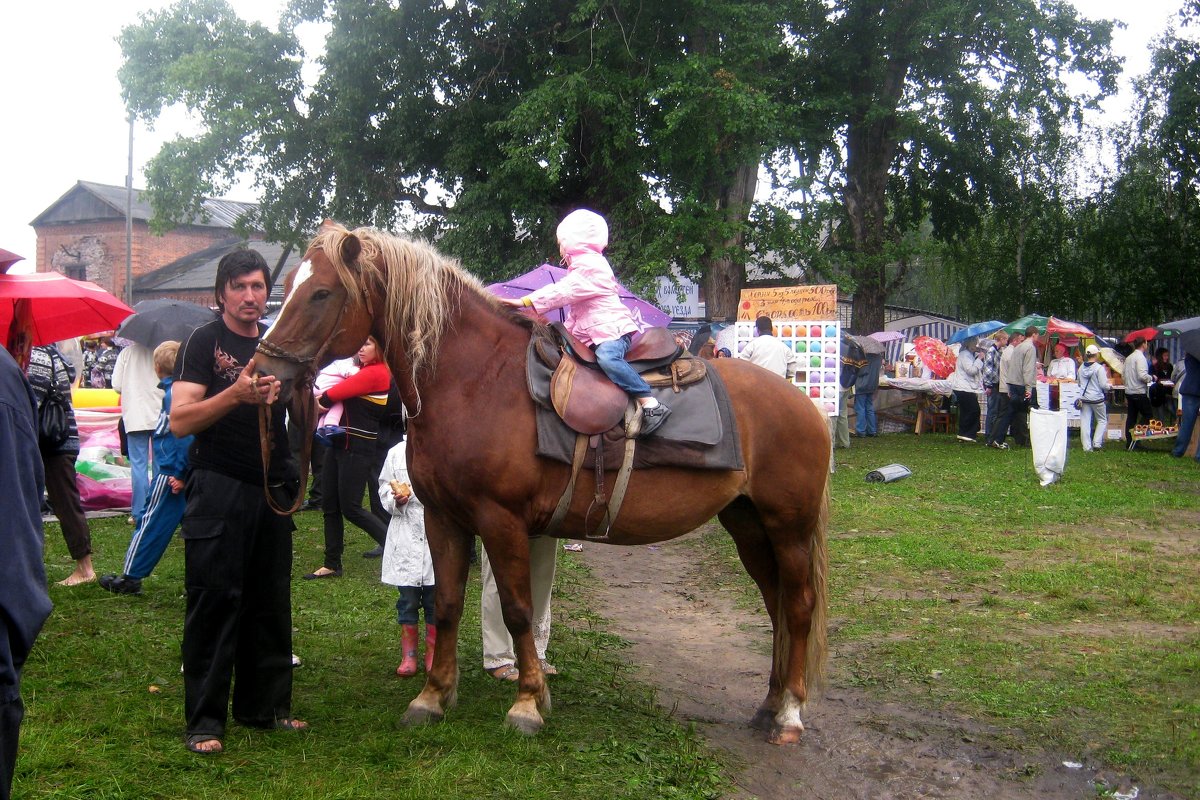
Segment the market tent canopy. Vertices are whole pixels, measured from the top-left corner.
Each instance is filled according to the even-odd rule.
[[[0,274],[0,335],[4,336],[6,345],[14,317],[26,319],[32,336],[32,345],[40,345],[103,331],[114,330],[133,310],[101,287],[91,282],[74,280],[56,272],[26,274]]]

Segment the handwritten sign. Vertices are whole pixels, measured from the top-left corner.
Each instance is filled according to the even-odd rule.
[[[837,285],[803,285],[803,286],[756,289],[743,289],[740,295],[737,316],[738,321],[753,321],[761,315],[776,319],[801,320],[837,320]]]

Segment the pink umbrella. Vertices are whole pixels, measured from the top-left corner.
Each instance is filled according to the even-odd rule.
[[[880,331],[869,334],[869,338],[885,344],[895,341],[903,340],[906,337],[904,333],[897,331]]]
[[[550,283],[556,283],[564,279],[568,271],[562,268],[544,264],[531,271],[508,280],[491,284],[487,287],[490,292],[502,298],[517,298],[522,297]],[[672,318],[656,306],[638,297],[622,285],[618,284],[619,296],[622,302],[632,313],[635,320],[641,329],[652,327],[664,327],[670,323]],[[565,317],[565,309],[555,309],[546,316],[552,321],[563,321]]]
[[[933,337],[925,336],[918,336],[914,341],[915,348],[922,361],[936,378],[945,379],[953,372],[956,366],[956,358],[943,342]]]

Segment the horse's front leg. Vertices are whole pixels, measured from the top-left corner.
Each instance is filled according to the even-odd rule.
[[[484,542],[494,587],[499,597],[504,623],[511,637],[519,671],[517,699],[506,715],[506,724],[527,735],[536,734],[544,725],[542,714],[550,710],[551,700],[536,648],[533,630],[533,606],[531,598],[530,541],[524,528],[509,524],[496,524],[488,528],[496,533],[484,537]],[[549,540],[551,557],[556,553],[554,540]],[[490,591],[490,582],[485,575],[484,592]],[[547,550],[540,546],[539,552]]]
[[[458,668],[457,663],[457,642],[469,565],[469,533],[451,526],[427,507],[426,512],[426,530],[435,572],[435,580],[437,636],[432,667],[420,694],[411,701],[403,717],[405,724],[418,724],[441,721],[446,710],[454,706],[457,699]]]

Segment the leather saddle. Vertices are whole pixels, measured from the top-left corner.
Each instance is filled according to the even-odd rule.
[[[550,397],[553,408],[573,431],[590,435],[604,433],[621,423],[631,402],[629,396],[600,370],[593,351],[576,340],[560,322],[550,324],[554,340],[539,340],[534,344],[539,359],[554,371],[550,384]],[[631,366],[653,387],[672,386],[678,391],[679,387],[702,380],[707,371],[704,362],[686,353],[667,328],[648,328],[634,338],[626,357]],[[640,428],[640,414],[630,414],[625,436],[636,437]]]

